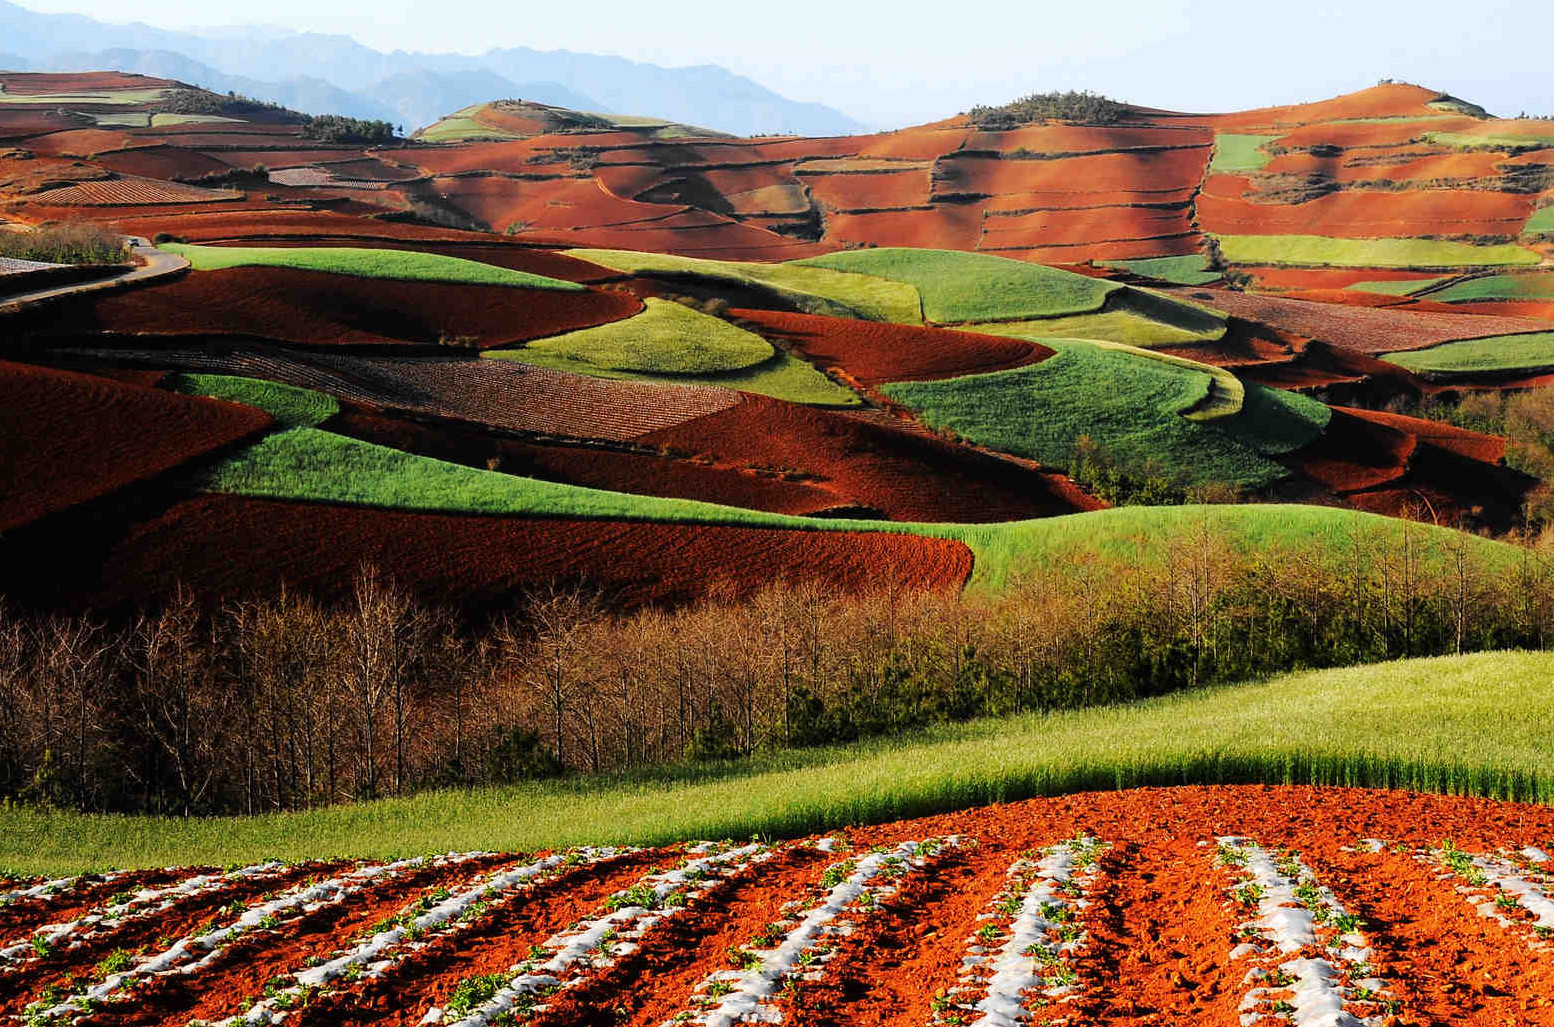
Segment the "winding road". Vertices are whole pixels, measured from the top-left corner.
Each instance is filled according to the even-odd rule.
[[[130,253],[144,262],[123,273],[106,279],[55,286],[9,297],[0,303],[0,313],[11,313],[29,306],[63,297],[99,291],[113,291],[129,288],[181,274],[189,268],[189,262],[181,256],[159,250],[143,237],[128,237]]]

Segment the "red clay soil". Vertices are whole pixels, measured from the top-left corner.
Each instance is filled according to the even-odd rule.
[[[937,203],[928,209],[847,214],[839,213],[827,218],[827,238],[836,242],[905,247],[974,250],[981,238],[985,205],[978,203]]]
[[[1152,239],[1086,243],[1075,245],[1000,249],[995,251],[1001,256],[1044,264],[1063,264],[1081,261],[1103,261],[1137,259],[1154,257],[1191,255],[1202,251],[1202,237],[1196,233]],[[991,248],[985,244],[980,249],[987,251]]]
[[[1380,86],[1313,103],[1264,108],[1251,111],[1216,115],[1208,119],[1218,131],[1237,131],[1248,128],[1367,118],[1439,118],[1443,113],[1427,106],[1440,94],[1422,87],[1404,84]]]
[[[1329,425],[1316,441],[1282,460],[1285,465],[1303,477],[1317,482],[1339,494],[1378,486],[1401,479],[1408,471],[1408,462],[1417,444],[1417,436],[1398,428],[1365,418],[1343,408],[1334,408]]]
[[[1142,181],[1139,188],[1132,189],[1079,192],[1068,189],[1042,190],[996,196],[988,200],[987,208],[990,214],[1018,214],[1044,210],[1074,210],[1098,207],[1155,206],[1185,204],[1191,201],[1195,190],[1191,188],[1170,189],[1150,192],[1142,189],[1150,183]]]
[[[99,524],[92,539],[57,531],[15,540],[0,568],[4,594],[25,606],[119,609],[160,601],[181,585],[212,601],[238,594],[269,594],[284,586],[329,600],[345,599],[362,564],[389,568],[404,585],[429,599],[448,600],[472,609],[507,606],[523,590],[558,580],[598,588],[622,606],[690,601],[725,583],[742,595],[775,581],[815,582],[840,591],[960,591],[972,569],[971,551],[958,542],[905,535],[632,522],[445,515],[203,494],[135,524]]]
[[[282,149],[238,150],[218,150],[208,154],[237,169],[250,170],[260,165],[269,170],[277,170],[363,158],[364,152],[360,147],[322,148],[289,148]],[[309,141],[307,145],[312,146],[320,145]]]
[[[570,870],[557,879],[543,883],[479,921],[473,929],[433,940],[382,976],[331,995],[292,1014],[287,1020],[301,1027],[351,1027],[368,1024],[398,1027],[416,1025],[431,1006],[444,1006],[459,982],[470,976],[503,972],[528,958],[531,949],[585,917],[601,915],[600,903],[614,892],[630,887],[646,873],[671,860],[662,850],[649,850]]]
[[[1452,303],[1448,305],[1450,310],[1458,312],[1499,317],[1527,318],[1554,322],[1554,301],[1494,301],[1492,302]]]
[[[904,208],[927,205],[932,187],[929,169],[923,168],[892,173],[852,173],[802,176],[801,181],[821,204],[840,211],[861,211]]]
[[[695,500],[792,515],[810,515],[847,505],[851,500],[830,490],[750,468],[719,467],[640,449],[530,443],[475,428],[439,427],[412,420],[352,410],[337,416],[327,425],[331,431],[389,447],[460,464],[545,480],[626,493]]]
[[[165,179],[181,178],[192,179],[209,174],[223,174],[231,170],[230,165],[212,156],[197,152],[169,146],[149,146],[102,154],[93,159],[93,163],[120,174]]]
[[[282,890],[315,876],[329,877],[345,864],[314,862],[294,865],[272,877],[227,881],[221,888],[178,899],[172,907],[159,915],[128,920],[104,930],[102,934],[71,948],[60,948],[45,957],[16,968],[0,979],[0,1015],[18,1014],[38,992],[51,983],[87,971],[112,952],[122,949],[131,952],[154,946],[160,938],[178,939],[216,916],[233,901],[247,903],[264,894]]]
[[[664,183],[668,175],[665,169],[656,166],[622,165],[618,166],[596,166],[593,171],[595,179],[601,186],[615,196],[629,200],[634,199],[640,194]]]
[[[920,326],[866,322],[815,315],[753,310],[736,310],[731,313],[750,323],[764,335],[782,338],[801,351],[806,359],[825,369],[838,368],[860,384],[871,388],[887,382],[934,380],[1010,369],[1036,363],[1052,355],[1054,351],[1040,344],[1017,339]]]
[[[87,157],[136,145],[147,145],[146,141],[138,140],[121,129],[80,128],[46,135],[27,141],[27,148],[37,153],[55,156]]]
[[[161,887],[195,876],[201,871],[190,868],[163,868],[127,873],[106,880],[100,875],[89,875],[58,893],[31,899],[20,899],[0,907],[0,937],[6,945],[18,938],[26,937],[44,925],[66,923],[107,904],[111,897],[122,892]]]
[[[1436,447],[1483,463],[1494,464],[1504,458],[1506,451],[1506,439],[1483,434],[1440,422],[1379,411],[1355,409],[1346,412],[1373,423],[1408,433],[1418,438],[1427,440]]]
[[[1103,153],[1145,148],[1154,149],[1210,146],[1213,142],[1213,131],[1201,126],[1161,126],[1139,125],[1079,126],[1054,124],[1029,126],[1003,131],[973,130],[967,138],[965,148],[972,151],[997,150],[1006,153],[1022,149],[1045,155]]]
[[[287,921],[273,930],[250,932],[222,950],[219,959],[195,976],[176,974],[160,976],[123,1001],[111,1003],[101,1014],[88,1017],[82,1024],[110,1023],[119,1027],[184,1027],[192,1020],[212,1022],[242,1013],[262,997],[266,982],[300,968],[308,956],[330,953],[346,946],[354,937],[440,887],[456,891],[483,873],[514,863],[510,857],[487,856],[449,867],[432,867],[411,871],[371,884],[343,900]]]
[[[807,894],[817,883],[823,867],[831,860],[810,846],[792,847],[755,869],[738,875],[706,902],[695,905],[643,939],[642,947],[597,979],[558,1000],[538,1023],[558,1027],[659,1027],[685,1008],[685,997],[712,972],[733,967],[728,952],[750,943],[769,924],[784,919],[783,903]]]
[[[1336,192],[1298,204],[1258,203],[1243,199],[1228,199],[1204,193],[1197,203],[1199,223],[1207,231],[1231,235],[1316,235],[1346,238],[1469,235],[1516,236],[1538,202],[1536,195],[1470,190],[1421,190],[1394,192],[1369,190]]]
[[[1431,183],[1498,178],[1506,158],[1503,153],[1480,151],[1463,153],[1435,152],[1430,147],[1408,146],[1394,150],[1320,157],[1307,152],[1291,152],[1274,157],[1263,169],[1267,174],[1299,174],[1320,173],[1342,184],[1377,181],[1401,183]]]
[[[438,178],[434,185],[443,199],[499,233],[519,224],[523,231],[569,231],[582,228],[638,223],[662,218],[675,213],[677,208],[622,199],[600,187],[592,178],[558,178],[539,181],[492,176]]]
[[[268,414],[233,403],[185,396],[81,374],[0,361],[0,523],[0,531],[8,531],[49,514],[149,478],[261,432],[272,424]]]
[[[1105,242],[1139,240],[1185,235],[1194,232],[1191,211],[1184,207],[1175,210],[1138,207],[1101,207],[1059,211],[1042,211],[1029,214],[990,217],[985,221],[981,250],[1050,246],[1074,246]]]
[[[1295,334],[1366,353],[1377,354],[1427,347],[1441,342],[1548,330],[1548,324],[1537,320],[1396,309],[1375,309],[1337,306],[1227,290],[1215,290],[1209,303],[1232,315]]]
[[[636,441],[714,460],[720,464],[792,470],[807,475],[896,521],[981,523],[1051,516],[1099,508],[1101,504],[1084,494],[1065,477],[1036,470],[1033,465],[992,456],[936,438],[752,394],[735,407],[662,431],[644,435]]]
[[[582,145],[571,136],[550,136],[514,141],[468,143],[445,147],[422,147],[400,155],[404,161],[435,175],[459,175],[482,171],[511,173],[530,172],[553,174],[568,168],[567,162],[530,164],[534,159],[558,148]]]
[[[1316,289],[1294,290],[1281,293],[1285,298],[1344,306],[1365,307],[1381,309],[1417,305],[1409,297],[1340,288],[1332,289]]]
[[[1162,192],[1192,188],[1202,179],[1210,155],[1207,148],[1158,151],[1128,152],[1047,160],[997,159],[958,156],[940,161],[936,167],[935,195],[966,193],[989,195],[1049,191],[1081,193],[1116,191]]]
[[[1253,277],[1253,285],[1260,291],[1340,290],[1361,282],[1422,281],[1439,276],[1426,272],[1383,269],[1308,269],[1265,267],[1248,268]]]
[[[22,73],[13,72],[0,75],[5,91],[14,95],[75,94],[116,90],[134,90],[166,88],[175,84],[170,81],[137,74],[113,71],[45,73],[34,72]]]
[[[1274,142],[1271,147],[1294,151],[1323,146],[1337,147],[1346,150],[1378,151],[1406,146],[1413,143],[1415,150],[1444,152],[1444,148],[1422,142],[1424,136],[1431,132],[1456,132],[1479,123],[1475,119],[1459,116],[1445,116],[1429,120],[1389,121],[1313,124],[1296,128]],[[1371,153],[1351,154],[1369,159]]]
[[[321,235],[304,238],[284,237],[262,242],[267,247],[342,247],[397,250],[438,254],[582,284],[591,284],[618,277],[618,272],[568,255],[556,250],[521,244],[506,238],[480,234],[467,241],[423,241],[415,239],[392,239]]]
[[[257,267],[198,272],[148,288],[98,296],[89,295],[19,318],[19,329],[53,335],[106,331],[123,334],[225,336],[266,339],[305,345],[415,344],[435,345],[445,337],[466,337],[485,349],[621,320],[641,311],[641,302],[622,292],[592,290],[581,292],[433,282],[396,281],[282,268]]]

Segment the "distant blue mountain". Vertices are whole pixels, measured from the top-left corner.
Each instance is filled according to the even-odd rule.
[[[213,30],[204,34],[160,29],[141,23],[110,25],[80,15],[40,13],[0,0],[0,43],[12,57],[0,56],[0,63],[14,70],[122,70],[177,79],[223,92],[235,91],[311,113],[335,113],[388,120],[412,130],[469,104],[504,98],[522,98],[577,109],[653,116],[741,135],[768,133],[829,135],[862,132],[866,127],[826,105],[791,101],[747,78],[713,65],[671,69],[609,56],[523,48],[494,50],[478,56],[375,51],[341,35],[279,31],[269,28]]]

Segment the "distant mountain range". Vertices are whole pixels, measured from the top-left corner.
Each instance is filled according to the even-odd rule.
[[[825,105],[789,100],[749,79],[713,65],[672,69],[610,56],[520,48],[492,50],[477,56],[375,51],[346,36],[259,28],[196,33],[160,29],[141,23],[115,26],[79,15],[40,13],[0,0],[0,69],[23,71],[119,70],[177,79],[223,92],[234,91],[310,113],[333,113],[388,120],[411,131],[459,108],[494,99],[519,98],[586,111],[648,115],[741,135],[777,133],[815,136],[848,134],[866,130],[862,124]]]

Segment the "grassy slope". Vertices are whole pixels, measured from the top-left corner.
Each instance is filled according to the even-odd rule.
[[[552,278],[443,255],[405,251],[341,247],[310,247],[288,248],[200,246],[166,243],[159,248],[184,256],[196,270],[216,270],[238,267],[280,267],[381,279],[443,282],[476,285],[492,285],[567,291],[584,291],[585,286]]]
[[[910,285],[864,274],[848,274],[823,268],[784,264],[722,261],[634,251],[583,249],[570,251],[571,255],[623,273],[691,277],[766,290],[805,312],[855,319],[912,324],[922,323],[922,303],[917,290]]]
[[[1437,285],[1447,280],[1446,276],[1396,281],[1369,281],[1356,283],[1347,287],[1350,290],[1392,296],[1409,296],[1424,289]],[[1438,294],[1430,298],[1438,300]]]
[[[1504,274],[1470,279],[1457,283],[1430,296],[1431,300],[1441,302],[1469,302],[1511,300],[1554,300],[1554,274],[1536,273],[1532,274]]]
[[[1554,146],[1554,134],[1530,134],[1508,133],[1480,134],[1440,132],[1427,132],[1424,137],[1426,141],[1437,145],[1464,150],[1502,150],[1511,152],[1540,149]]]
[[[1207,259],[1202,253],[1184,256],[1134,259],[1097,262],[1099,266],[1114,268],[1166,282],[1189,286],[1197,286],[1219,281],[1222,276],[1217,272],[1208,269]]]
[[[1554,206],[1547,206],[1536,210],[1523,229],[1522,234],[1527,235],[1533,235],[1554,234]]]
[[[991,255],[953,251],[883,247],[848,251],[799,261],[794,264],[860,273],[912,284],[922,296],[924,318],[944,325],[985,321],[1007,321],[1091,313],[1100,310],[1109,294],[1123,287],[1118,283],[1098,280],[1060,270]]]
[[[669,301],[648,297],[643,312],[623,321],[533,341],[516,353],[527,356],[558,357],[569,363],[579,361],[599,369],[638,372],[647,374],[694,375],[739,370],[772,359],[776,350],[762,338],[722,320]]]
[[[1546,698],[1554,688],[1554,654],[1494,653],[1308,673],[1097,710],[986,721],[854,746],[767,755],[745,765],[697,767],[653,778],[569,781],[472,792],[445,792],[296,814],[217,820],[87,816],[12,808],[0,810],[0,866],[49,877],[89,869],[349,855],[377,857],[457,849],[534,849],[588,843],[661,843],[688,838],[799,834],[1041,795],[1142,785],[1254,782],[1395,787],[1554,801],[1554,720]]]
[[[1285,235],[1281,236],[1222,236],[1219,241],[1226,260],[1233,264],[1399,268],[1446,268],[1492,266],[1536,265],[1540,259],[1536,253],[1514,244],[1503,244],[1479,246],[1465,243],[1422,239],[1346,239],[1316,236]]]
[[[340,405],[333,397],[318,391],[249,378],[209,374],[176,374],[167,385],[171,390],[189,395],[206,396],[233,401],[262,409],[270,414],[280,429],[315,427],[341,411]]]
[[[1217,341],[1225,335],[1228,326],[1226,316],[1207,307],[1185,302],[1148,290],[1125,287],[1108,296],[1101,310],[1094,313],[1060,317],[973,325],[974,330],[1033,339],[1062,338],[1109,341],[1145,348]]]
[[[1047,340],[1059,354],[1033,367],[935,382],[896,383],[884,387],[889,396],[920,411],[930,424],[951,428],[970,440],[1055,466],[1065,466],[1080,435],[1088,435],[1127,464],[1152,464],[1190,484],[1230,481],[1252,489],[1287,477],[1287,470],[1263,455],[1289,451],[1291,439],[1313,440],[1325,424],[1327,409],[1312,401],[1260,397],[1255,421],[1242,416],[1201,424],[1181,416],[1207,400],[1213,377],[1190,366],[1140,358],[1139,354],[1073,341]],[[1259,444],[1265,434],[1270,444]]]
[[[1218,133],[1215,138],[1215,146],[1213,158],[1209,168],[1210,174],[1239,174],[1262,170],[1273,158],[1262,147],[1279,139],[1280,135],[1263,135],[1228,133]]]
[[[1205,523],[1252,548],[1266,550],[1320,540],[1342,553],[1350,552],[1356,539],[1409,530],[1439,539],[1459,537],[1445,529],[1408,526],[1387,517],[1313,506],[1286,505],[1130,507],[1037,520],[978,525],[906,523],[788,516],[694,501],[627,494],[540,481],[461,466],[305,428],[275,434],[204,474],[197,484],[211,491],[436,512],[621,519],[819,530],[880,531],[959,539],[976,554],[971,590],[1000,590],[1025,566],[1070,558],[1077,548],[1145,562],[1162,560],[1172,552],[1175,538]],[[1512,556],[1513,548],[1474,538],[1472,545]]]
[[[1554,367],[1554,331],[1446,343],[1419,350],[1388,354],[1385,359],[1389,362],[1418,373],[1426,374],[1526,370]]]

